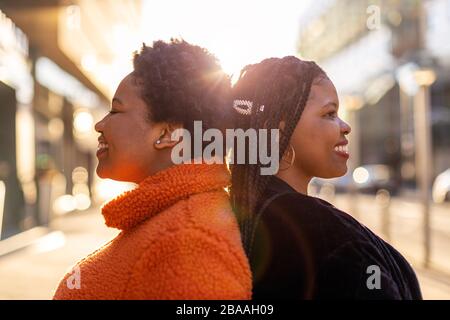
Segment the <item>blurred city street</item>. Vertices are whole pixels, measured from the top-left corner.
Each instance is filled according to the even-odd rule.
[[[333,179],[314,179],[310,184],[321,197],[353,216],[399,250],[412,264],[419,277],[425,299],[450,299],[450,41],[450,0],[303,0],[261,1],[257,0],[197,1],[168,0],[161,2],[146,0],[0,0],[0,299],[51,299],[60,279],[78,261],[117,235],[118,231],[105,227],[99,205],[134,186],[130,183],[98,178],[96,171],[98,162],[97,151],[103,149],[95,125],[112,112],[112,99],[121,80],[133,70],[133,55],[144,43],[151,46],[154,41],[180,38],[207,49],[216,56],[233,83],[244,66],[272,57],[294,56],[316,62],[333,82],[339,97],[337,115],[352,127],[348,138],[348,173]]]
[[[93,208],[87,211],[68,215],[55,220],[51,226],[52,232],[36,241],[34,244],[0,258],[0,299],[51,299],[55,289],[63,275],[78,261],[110,240],[118,234],[117,230],[106,227],[99,208]],[[392,208],[392,217],[395,227],[391,229],[392,244],[407,257],[412,264],[420,283],[424,299],[450,299],[450,261],[447,253],[450,249],[448,245],[449,241],[439,237],[449,237],[450,231],[450,212],[448,207],[433,207],[433,231],[436,236],[432,239],[437,243],[433,248],[433,257],[437,265],[425,270],[422,266],[422,252],[420,222],[420,213],[417,205],[413,202],[394,198]],[[357,218],[373,231],[385,238],[380,229],[380,213],[371,196],[359,195],[357,202],[360,209],[360,214]],[[334,202],[338,208],[348,208],[349,196],[338,196]],[[46,244],[50,240],[53,245],[56,241],[60,246],[55,248]],[[59,241],[54,240],[59,237]]]
[[[118,234],[118,230],[108,228],[104,225],[104,221],[99,208],[95,207],[87,211],[74,214],[56,219],[51,226],[52,231],[47,235],[36,240],[34,244],[0,258],[0,299],[51,299],[61,278],[72,268],[74,264],[113,238]],[[58,247],[53,247],[56,242]]]

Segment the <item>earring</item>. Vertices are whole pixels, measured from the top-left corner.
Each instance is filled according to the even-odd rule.
[[[293,164],[295,160],[296,154],[295,155],[295,150],[291,144],[289,144],[290,148],[290,150],[286,153],[285,154],[282,158],[283,161],[288,162],[285,158],[287,158],[292,153],[291,159],[288,167],[283,169],[279,169],[279,171],[283,171],[289,169]]]
[[[162,141],[158,140],[157,139],[156,144],[160,144],[161,142]]]

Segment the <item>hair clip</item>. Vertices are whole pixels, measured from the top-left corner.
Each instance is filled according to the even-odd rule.
[[[239,113],[243,115],[250,115],[252,110],[253,104],[253,102],[248,100],[234,100],[233,103],[233,108]]]
[[[248,100],[234,100],[233,104],[233,108],[239,113],[243,115],[250,115],[252,112],[253,106],[253,102]],[[264,105],[261,105],[258,110],[260,111],[258,112],[263,112],[264,110]]]

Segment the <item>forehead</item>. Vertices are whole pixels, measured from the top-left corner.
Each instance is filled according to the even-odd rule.
[[[115,95],[117,98],[117,96],[130,95],[136,95],[138,92],[138,87],[136,77],[131,74],[129,74],[123,79],[122,80],[117,88]]]
[[[309,100],[314,101],[320,102],[324,100],[334,100],[336,103],[338,98],[337,94],[336,89],[334,85],[331,80],[327,77],[319,76],[321,77],[316,78],[313,83],[310,91]]]

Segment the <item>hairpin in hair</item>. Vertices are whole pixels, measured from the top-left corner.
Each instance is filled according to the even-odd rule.
[[[248,100],[234,100],[233,103],[233,108],[239,113],[243,115],[250,115],[252,112],[253,106],[253,102]],[[258,108],[261,113],[264,109],[264,105],[262,105]]]
[[[239,113],[243,115],[250,115],[253,107],[253,102],[248,100],[234,100],[233,103],[233,108]]]

